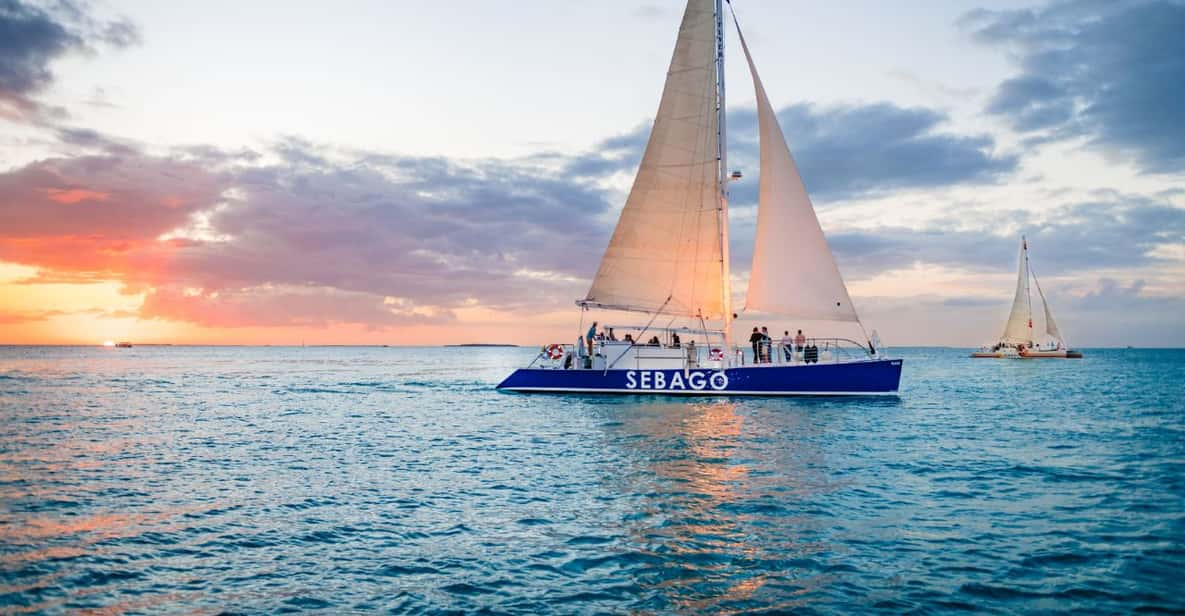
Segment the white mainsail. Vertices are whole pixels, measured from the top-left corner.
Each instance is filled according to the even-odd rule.
[[[839,321],[859,321],[858,317],[785,139],[738,24],[739,39],[747,60],[756,92],[760,145],[759,199],[756,236],[745,309],[803,319]]]
[[[1033,340],[1032,314],[1028,283],[1029,276],[1027,250],[1027,242],[1022,236],[1022,245],[1019,258],[1017,285],[1010,314],[1000,341],[1009,344],[1023,344],[1027,346],[1032,346]]]
[[[690,0],[687,4],[656,117],[636,178],[592,285],[581,305],[711,318],[725,317],[725,233],[719,213],[723,206],[720,188],[716,58],[716,23],[715,0]]]

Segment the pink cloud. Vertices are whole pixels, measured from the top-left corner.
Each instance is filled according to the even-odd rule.
[[[440,159],[372,156],[344,163],[329,163],[316,147],[288,141],[276,150],[285,160],[268,166],[238,155],[207,151],[201,158],[149,156],[127,151],[42,161],[0,174],[0,260],[38,267],[40,272],[25,282],[122,280],[128,292],[148,292],[138,315],[218,327],[350,323],[379,327],[450,319],[452,309],[478,302],[485,307],[545,309],[565,305],[584,289],[572,281],[595,260],[608,228],[597,218],[606,207],[601,193],[505,163],[493,162],[462,166]],[[524,269],[557,273],[553,276],[529,278],[516,274]]]
[[[0,235],[6,238],[78,236],[135,241],[151,239],[186,223],[192,213],[212,208],[229,185],[224,178],[197,164],[173,159],[150,157],[85,156],[43,160],[0,175]]]
[[[110,194],[81,189],[67,189],[51,188],[45,190],[50,200],[62,204],[74,204],[83,201],[109,201],[111,196]]]
[[[397,325],[445,322],[453,318],[452,313],[427,314],[415,312],[398,305],[385,303],[383,297],[365,293],[347,292],[324,288],[275,289],[271,288],[249,289],[215,293],[188,292],[175,286],[159,287],[148,294],[138,316],[144,318],[157,318],[187,322],[208,327],[288,326],[325,327],[340,323],[361,323],[377,329]]]

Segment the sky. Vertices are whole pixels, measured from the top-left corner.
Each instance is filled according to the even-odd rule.
[[[411,2],[239,2],[167,3],[144,0],[0,0],[0,344],[95,344],[107,340],[184,344],[434,344],[476,342],[531,344],[575,340],[581,316],[573,301],[584,296],[630,186],[660,94],[683,3],[562,0]],[[888,345],[978,346],[999,335],[1013,295],[1019,236],[1029,237],[1031,260],[1064,334],[1073,346],[1185,346],[1185,36],[1185,2],[1174,0],[953,1],[921,2],[734,0],[737,14],[858,312]],[[731,187],[734,304],[742,306],[756,215],[756,121],[751,83],[731,31],[727,74],[730,163],[748,176]],[[584,315],[624,323],[628,315]]]

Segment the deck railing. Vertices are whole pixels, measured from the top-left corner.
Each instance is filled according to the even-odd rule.
[[[866,359],[878,358],[877,351],[857,341],[845,338],[807,338],[803,345],[786,344],[776,341],[759,342],[755,352],[752,344],[745,346],[737,345],[733,347],[735,356],[739,358],[742,365],[781,365],[815,363],[841,363]]]
[[[786,344],[776,341],[765,341],[759,345],[755,355],[752,345],[733,345],[731,357],[725,357],[725,364],[730,367],[734,366],[789,365],[823,363],[840,363],[879,358],[881,351],[872,349],[857,341],[845,338],[808,338],[803,345]],[[593,368],[594,361],[587,348],[579,349],[573,344],[558,344],[544,346],[528,366],[535,367],[585,369]],[[684,349],[684,363],[691,368],[714,364],[708,357],[712,347],[706,345],[684,344],[677,348]],[[646,359],[645,349],[659,347],[634,343],[635,359]],[[605,344],[599,340],[593,347],[593,356],[605,357]],[[562,350],[558,358],[550,358],[548,350],[557,346]],[[665,354],[653,359],[670,359]],[[617,357],[607,359],[615,364]]]
[[[572,367],[584,367],[576,365],[577,362],[582,361],[574,344],[557,344],[543,346],[526,368],[532,368],[538,365],[545,366],[551,368],[564,367],[571,357]],[[561,347],[562,353],[559,357],[554,359],[549,356],[548,349],[554,346]],[[587,353],[587,346],[585,350]]]

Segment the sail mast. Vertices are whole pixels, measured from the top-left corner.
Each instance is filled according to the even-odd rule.
[[[726,347],[731,344],[732,302],[731,293],[728,205],[728,189],[726,111],[724,49],[724,20],[722,0],[715,0],[716,40],[717,121],[718,173],[719,192],[718,199],[718,209],[721,249],[721,288],[723,312],[723,331]]]
[[[1022,252],[1024,256],[1025,279],[1025,287],[1028,315],[1027,323],[1029,338],[1029,344],[1032,345],[1033,341],[1033,331],[1032,308],[1030,284],[1029,282],[1030,274],[1029,259],[1027,249],[1027,239],[1022,234]]]

